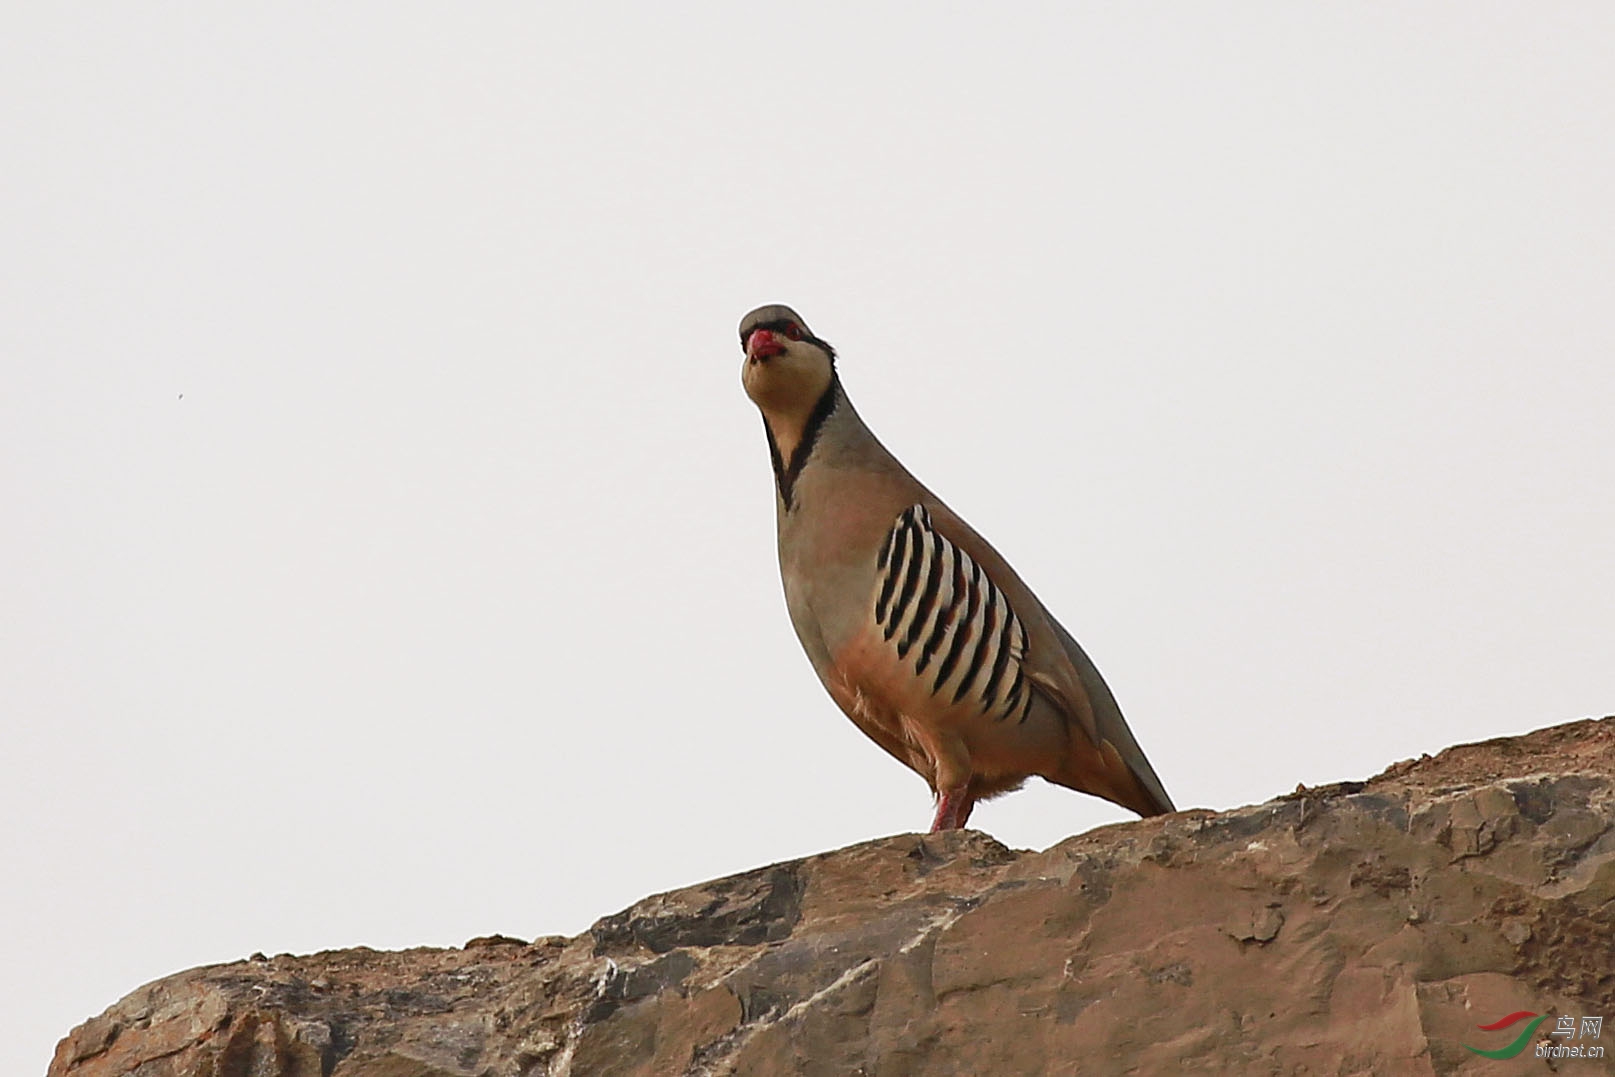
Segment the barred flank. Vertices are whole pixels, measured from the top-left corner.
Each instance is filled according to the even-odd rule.
[[[935,659],[937,668],[928,680],[927,691],[952,705],[969,697],[978,698],[983,712],[1001,720],[1017,713],[1023,722],[1030,711],[1032,696],[1020,666],[1028,643],[1025,629],[1006,598],[974,559],[933,527],[927,509],[916,504],[899,515],[879,554],[874,602],[875,622],[899,659],[911,665],[916,677],[924,673]]]

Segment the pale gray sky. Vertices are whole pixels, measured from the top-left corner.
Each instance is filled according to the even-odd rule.
[[[1226,807],[1369,772],[1421,751],[1615,710],[1615,435],[1615,6],[1588,4],[1021,5],[1008,12],[865,4],[771,15],[760,8],[413,4],[28,5],[0,39],[0,363],[0,605],[0,843],[5,976],[0,1072],[41,1072],[57,1036],[143,981],[189,966],[264,952],[459,943],[479,933],[572,933],[647,893],[928,823],[926,787],[859,735],[820,690],[787,624],[774,561],[771,480],[760,422],[740,388],[736,320],[760,302],[790,302],[839,350],[847,390],[888,446],[1001,549],[1092,654],[1178,805]],[[1042,785],[977,810],[975,824],[1022,848],[1129,816],[1099,801]]]

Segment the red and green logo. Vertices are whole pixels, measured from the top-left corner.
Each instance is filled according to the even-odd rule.
[[[1494,1032],[1507,1028],[1521,1021],[1530,1019],[1526,1026],[1511,1043],[1501,1049],[1489,1050],[1463,1045],[1468,1050],[1478,1055],[1496,1060],[1512,1059],[1521,1053],[1537,1028],[1546,1019],[1546,1015],[1541,1015],[1528,1011],[1517,1011],[1492,1023],[1477,1026],[1481,1031]]]

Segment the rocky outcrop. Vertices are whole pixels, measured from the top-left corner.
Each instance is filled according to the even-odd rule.
[[[1260,805],[1223,812],[1193,811],[1094,830],[1039,853],[1011,851],[982,833],[891,837],[649,898],[571,938],[476,938],[460,950],[341,951],[250,960],[187,971],[141,988],[61,1041],[51,1077],[466,1077],[661,1074],[847,1075],[1140,1073],[1493,1074],[1504,1067],[1467,1049],[1505,1050],[1529,1024],[1480,1030],[1519,1010],[1545,1016],[1515,1063],[1600,1073],[1608,1063],[1533,1061],[1535,1042],[1615,1050],[1615,1026],[1592,1038],[1580,1017],[1615,1017],[1615,719],[1579,722],[1398,764],[1371,781],[1303,790]],[[1578,1037],[1550,1037],[1560,1015],[1577,1018]]]

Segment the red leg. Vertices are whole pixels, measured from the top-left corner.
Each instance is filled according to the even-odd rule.
[[[963,828],[971,813],[975,798],[967,785],[941,792],[936,813],[929,833]]]

